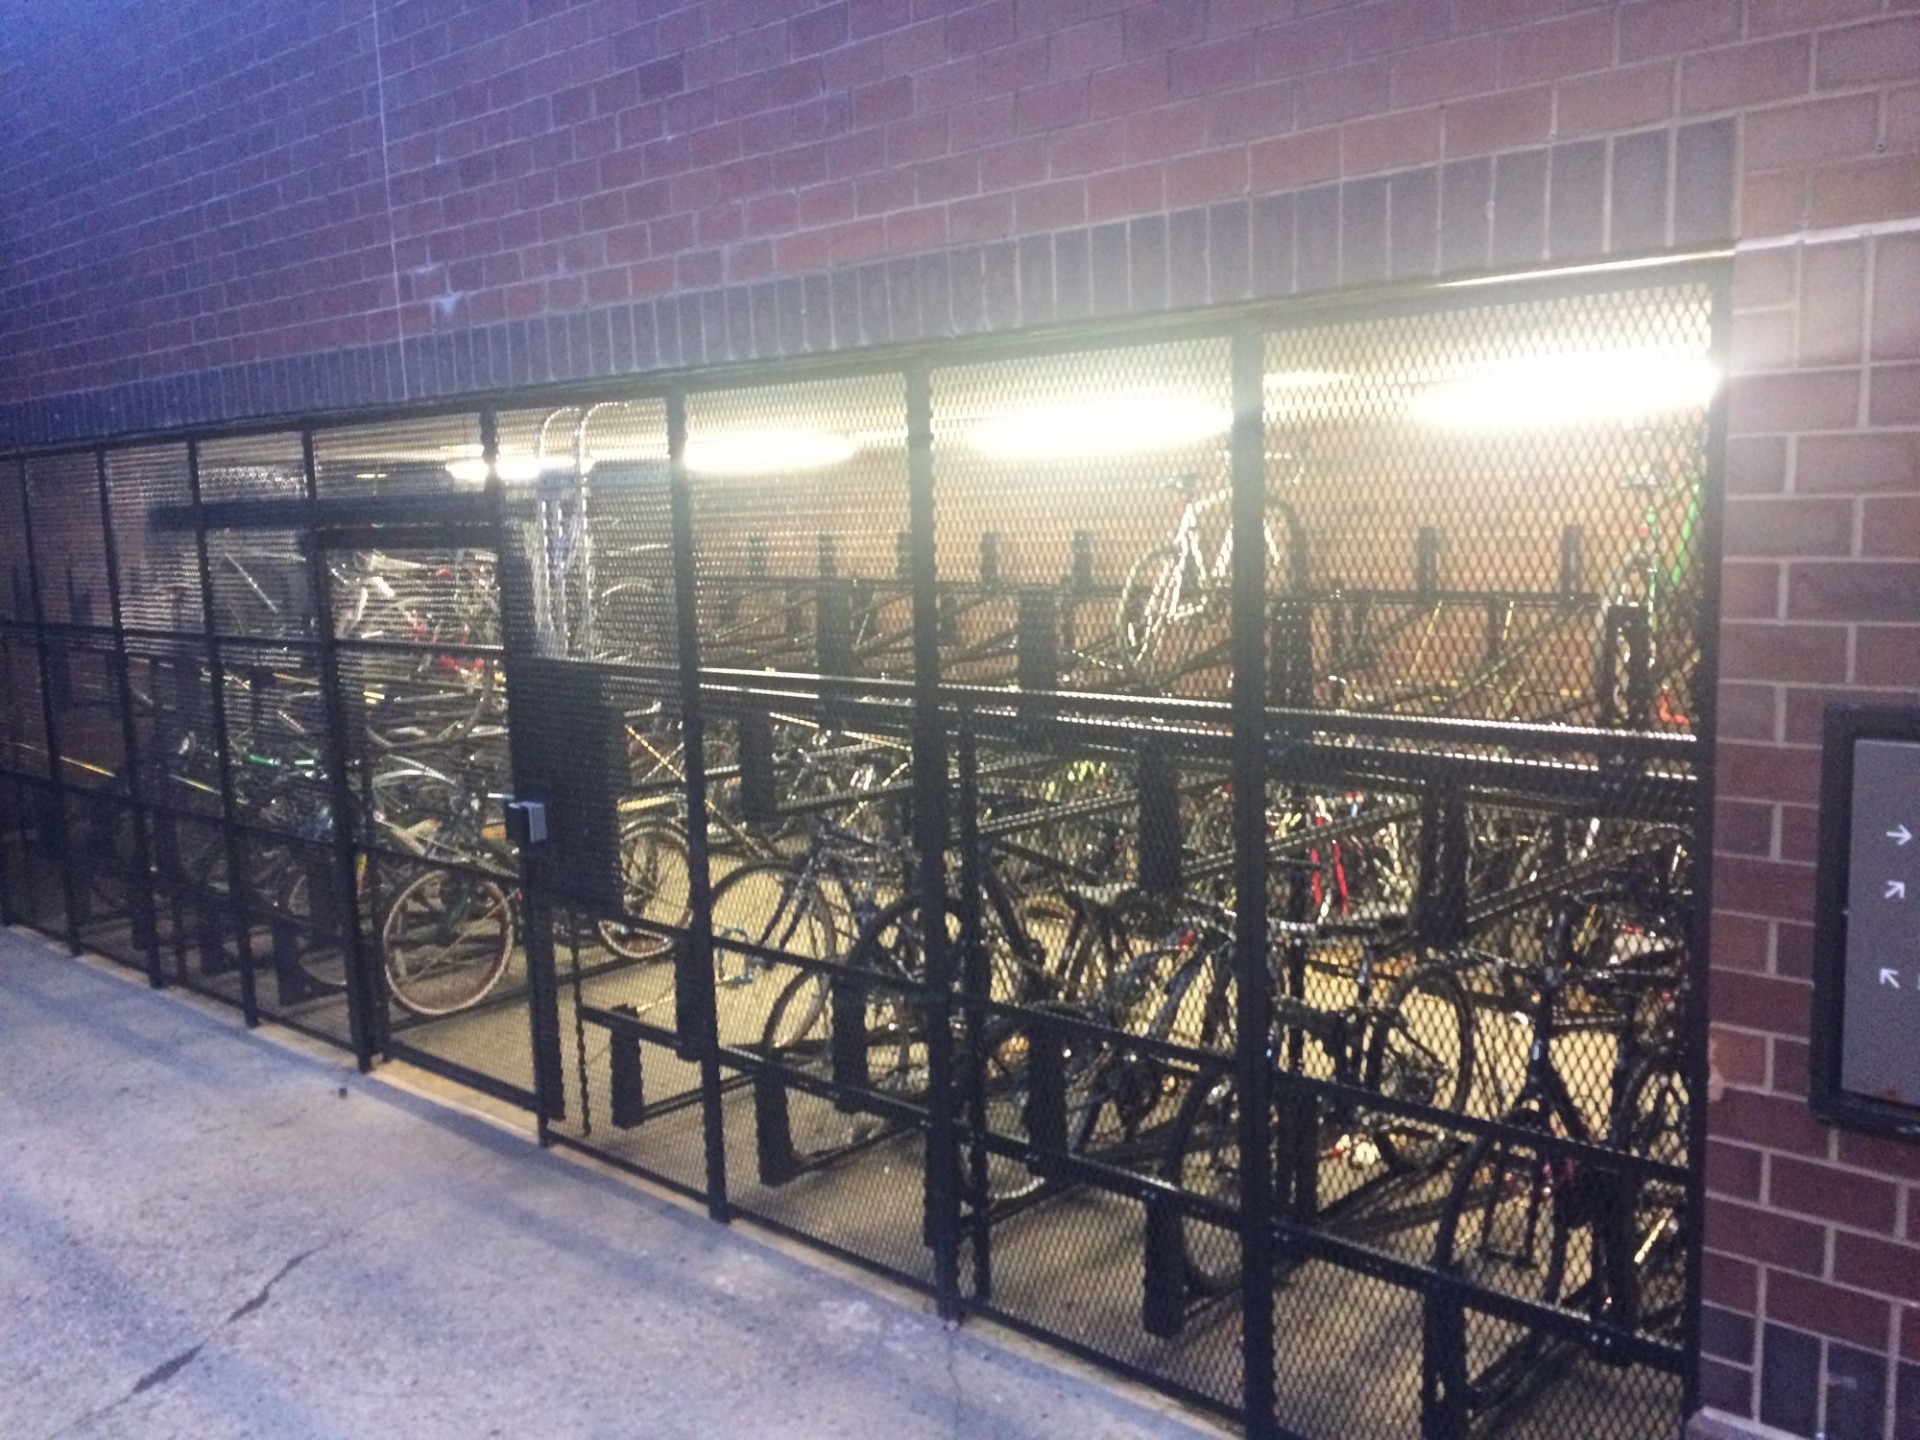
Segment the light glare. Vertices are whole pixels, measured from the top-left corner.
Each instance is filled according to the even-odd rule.
[[[1191,396],[1145,393],[1029,405],[982,420],[970,433],[969,444],[980,453],[999,459],[1042,460],[1118,455],[1186,446],[1222,435],[1231,427],[1231,411]]]
[[[750,475],[821,469],[845,462],[860,449],[854,438],[840,433],[811,430],[745,431],[688,438],[684,459],[688,470],[707,474]]]
[[[1472,366],[1459,378],[1435,385],[1411,399],[1411,414],[1422,423],[1453,430],[1510,430],[1612,423],[1631,425],[1656,415],[1698,409],[1708,403],[1720,379],[1715,368],[1697,353],[1675,348],[1551,353],[1502,359]]]

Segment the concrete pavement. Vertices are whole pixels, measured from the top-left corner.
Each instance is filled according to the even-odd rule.
[[[336,1057],[241,1029],[236,1018],[61,953],[40,937],[0,930],[0,1438],[109,1437],[644,1437],[649,1440],[827,1436],[853,1440],[1213,1440],[1221,1431],[1000,1343],[979,1328],[947,1331],[919,1301],[866,1287],[587,1167],[547,1153],[483,1116],[450,1108]]]

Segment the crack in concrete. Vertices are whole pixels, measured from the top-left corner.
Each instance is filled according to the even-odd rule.
[[[222,1328],[260,1309],[268,1302],[273,1288],[295,1268],[327,1245],[335,1242],[329,1241],[313,1247],[296,1255],[282,1266],[261,1288],[252,1298],[233,1310],[222,1324]]]
[[[48,1440],[55,1440],[80,1430],[140,1396],[166,1383],[183,1370],[230,1325],[264,1307],[268,1302],[274,1287],[299,1265],[320,1252],[350,1238],[379,1216],[375,1216],[354,1229],[310,1247],[292,1257],[271,1276],[253,1296],[238,1306],[197,1342],[154,1367],[137,1379],[126,1393],[109,1403],[87,1412],[54,1433]]]

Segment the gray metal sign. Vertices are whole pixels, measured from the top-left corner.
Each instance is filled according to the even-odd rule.
[[[1820,869],[1816,937],[1813,1102],[1818,1112],[1836,1121],[1920,1136],[1920,712],[1837,708],[1829,713],[1823,767]]]
[[[1840,1081],[1845,1090],[1893,1103],[1920,1107],[1920,841],[1920,744],[1860,739],[1854,749],[1844,1004],[1844,1043]]]

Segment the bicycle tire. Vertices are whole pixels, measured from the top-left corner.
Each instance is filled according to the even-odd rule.
[[[633,961],[649,961],[670,953],[675,939],[657,927],[685,928],[691,916],[689,855],[684,837],[672,826],[653,823],[629,827],[620,839],[624,920],[600,919],[595,924],[600,939],[616,956]]]
[[[1162,544],[1149,549],[1134,562],[1123,584],[1116,616],[1116,636],[1123,663],[1136,678],[1157,688],[1176,677],[1191,645],[1191,623],[1185,619],[1162,613],[1172,609],[1174,588],[1185,567],[1185,559],[1172,544]],[[1183,644],[1174,642],[1175,632],[1188,636]]]
[[[390,690],[366,708],[364,729],[369,744],[375,751],[390,752],[450,745],[469,736],[479,726],[496,694],[498,662],[490,657],[479,661],[479,684],[457,691],[439,690],[427,696],[413,695],[398,697],[392,693],[434,678],[430,671],[443,657],[424,648],[411,674],[386,678]],[[406,714],[389,720],[387,710],[405,708],[394,705],[395,699],[441,701],[451,695],[443,713],[428,711],[426,719]]]
[[[1240,1198],[1239,1093],[1231,1069],[1219,1066],[1200,1071],[1189,1085],[1169,1133],[1160,1177],[1186,1191],[1237,1206]],[[1235,1231],[1185,1215],[1180,1222],[1181,1260],[1189,1292],[1210,1298],[1227,1294],[1240,1284],[1242,1265],[1239,1237]]]
[[[1678,1338],[1685,1314],[1687,1252],[1690,1246],[1686,1186],[1667,1177],[1646,1176],[1631,1185],[1632,1228],[1626,1237],[1632,1256],[1632,1290],[1629,1304],[1616,1307],[1616,1319],[1624,1326],[1663,1338]],[[1687,1163],[1690,1102],[1676,1055],[1656,1054],[1643,1057],[1628,1076],[1610,1126],[1609,1145],[1632,1155],[1684,1169]]]
[[[756,862],[735,867],[714,885],[710,900],[712,933],[719,944],[730,941],[805,959],[833,959],[842,949],[832,908],[814,885],[801,886],[797,870],[775,862]],[[757,970],[775,963],[771,957],[746,950],[741,970]],[[716,967],[724,966],[720,952],[716,950]]]
[[[1456,979],[1440,965],[1422,965],[1403,973],[1390,989],[1369,1038],[1362,1080],[1366,1089],[1454,1114],[1464,1110],[1471,1095],[1476,1031],[1472,1010]],[[1437,1163],[1453,1148],[1452,1133],[1443,1123],[1429,1128],[1398,1114],[1380,1116],[1373,1137],[1383,1159],[1395,1170],[1420,1170]]]
[[[406,1010],[425,1019],[455,1014],[480,1002],[494,989],[508,968],[515,936],[514,903],[507,890],[494,880],[458,871],[435,868],[420,870],[397,891],[387,907],[381,928],[382,959],[390,994]]]
[[[1552,1306],[1560,1303],[1565,1285],[1572,1230],[1556,1197],[1549,1162],[1536,1149],[1510,1137],[1488,1135],[1470,1145],[1455,1171],[1436,1229],[1435,1268],[1462,1277],[1476,1285]],[[1509,1124],[1539,1124],[1534,1118],[1509,1119]]]
[[[303,867],[295,867],[280,904],[307,931],[306,942],[297,947],[296,963],[306,980],[318,989],[327,992],[343,992],[347,987],[346,935],[340,935],[335,944],[322,947],[316,944],[311,933],[313,917],[310,873]],[[349,906],[343,906],[340,923],[344,926],[358,923]]]

